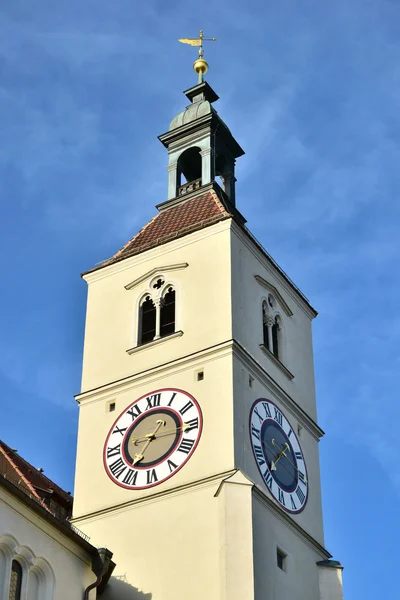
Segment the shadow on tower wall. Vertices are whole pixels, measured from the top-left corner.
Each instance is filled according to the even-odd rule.
[[[111,577],[104,591],[100,596],[101,600],[152,600],[152,594],[143,592],[129,583],[125,575],[115,576]]]

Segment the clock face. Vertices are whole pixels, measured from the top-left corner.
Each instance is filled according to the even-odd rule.
[[[298,440],[289,422],[279,408],[272,401],[265,399],[259,399],[253,404],[250,415],[250,435],[254,456],[265,485],[284,510],[293,513],[298,513],[304,509],[308,496],[308,488],[307,471],[303,453]]]
[[[199,403],[189,394],[183,390],[167,388],[154,391],[141,397],[127,407],[114,423],[107,437],[104,448],[104,464],[107,474],[113,482],[122,487],[134,490],[148,488],[158,485],[174,475],[189,460],[196,448],[200,438],[202,429],[202,415]]]

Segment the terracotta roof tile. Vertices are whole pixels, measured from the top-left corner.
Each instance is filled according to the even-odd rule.
[[[51,493],[52,497],[66,507],[71,508],[73,501],[73,497],[66,492],[41,472],[25,460],[14,450],[0,440],[0,457],[3,456],[0,465],[0,473],[15,483],[29,495],[33,495],[42,505],[48,508],[42,500],[40,491]]]
[[[100,265],[99,268],[117,262],[141,252],[165,243],[173,239],[187,234],[232,216],[221,202],[215,190],[210,190],[200,196],[196,196],[184,202],[166,209],[158,214],[148,223],[120,250],[112,257]]]

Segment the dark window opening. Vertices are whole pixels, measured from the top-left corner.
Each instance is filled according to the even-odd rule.
[[[263,304],[263,344],[269,351],[270,349],[267,322],[268,316],[266,304]]]
[[[140,311],[140,335],[139,344],[144,344],[149,342],[153,340],[156,332],[156,308],[151,298],[148,296],[141,306]]]
[[[274,324],[272,327],[273,350],[273,354],[279,359],[279,343],[278,345],[279,337],[279,333],[278,335],[279,329],[279,324],[276,318]]]
[[[12,564],[10,583],[9,596],[9,600],[20,600],[21,596],[22,576],[22,568],[19,562],[13,559]]]
[[[169,288],[163,299],[160,312],[160,338],[171,334],[175,332],[175,291],[173,288]]]
[[[277,567],[284,571],[285,569],[285,564],[286,554],[281,551],[280,549],[277,549]]]
[[[111,412],[115,411],[115,402],[111,402],[109,405],[109,412]]]
[[[178,160],[178,172],[180,176],[178,185],[182,185],[180,184],[185,182],[181,180],[184,178],[188,183],[201,178],[202,170],[202,161],[200,153],[200,148],[196,147],[191,147],[182,153]]]
[[[200,381],[204,380],[204,371],[201,371],[197,373],[197,380]]]
[[[270,350],[269,344],[268,327],[266,323],[264,321],[263,328],[263,343],[265,347],[269,350]]]

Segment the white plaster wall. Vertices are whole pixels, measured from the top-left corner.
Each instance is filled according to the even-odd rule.
[[[219,544],[219,501],[214,496],[220,483],[215,481],[210,484],[192,488],[158,498],[150,498],[136,504],[81,521],[80,525],[98,545],[106,543],[113,550],[116,567],[107,589],[103,596],[104,600],[186,600],[189,596],[193,600],[220,599]]]
[[[82,381],[82,391],[86,391],[217,344],[231,338],[231,319],[230,296],[231,286],[229,228],[230,220],[209,227],[85,276],[89,284],[85,336]],[[147,289],[148,280],[128,291],[123,287],[141,277],[152,269],[180,263],[189,263],[187,268],[166,273],[166,280],[177,284],[177,325],[184,333],[182,337],[148,348],[143,347],[139,352],[130,355],[125,351],[137,345],[138,300]]]
[[[268,508],[253,495],[253,529],[255,600],[320,600],[319,589],[319,574],[316,562],[322,559],[321,555],[291,528],[285,526],[272,514]],[[277,565],[277,546],[287,554],[285,563],[287,571],[282,571]]]
[[[83,598],[84,590],[96,579],[91,569],[91,557],[47,522],[5,490],[0,488],[0,543],[3,536],[14,540],[17,545],[17,553],[26,556],[26,564],[23,564],[23,591],[28,592],[28,598],[35,598],[35,587],[41,577],[41,566],[49,565],[54,575],[54,594],[41,595],[39,600],[66,600]],[[8,595],[3,597],[7,590],[0,585],[0,600],[8,600]],[[29,570],[30,586],[26,591]],[[47,583],[52,579],[48,576]],[[50,592],[46,584],[47,592]]]
[[[274,379],[312,418],[316,421],[316,409],[311,322],[311,318],[304,304],[275,268],[250,242],[237,226],[233,225],[231,241],[232,263],[232,302],[233,336],[259,363]],[[294,379],[289,379],[259,347],[263,340],[261,300],[268,295],[268,291],[256,281],[255,275],[259,275],[277,289],[288,305],[293,313],[289,318],[280,307],[281,317],[284,323],[284,356],[283,361],[288,370],[294,375]]]
[[[335,568],[319,566],[320,595],[320,600],[343,600],[342,577],[342,568]]]
[[[80,408],[74,503],[74,517],[80,517],[88,513],[130,501],[232,469],[234,465],[233,434],[233,386],[231,350],[228,348],[160,369],[151,375],[147,373],[129,382],[123,382],[104,391],[98,390],[82,402]],[[127,490],[113,483],[107,475],[103,465],[103,447],[108,433],[119,414],[136,399],[147,393],[163,387],[172,387],[182,389],[194,396],[199,403],[203,414],[203,431],[198,446],[186,465],[167,481],[147,490]],[[114,412],[108,412],[107,405],[111,400],[117,404]],[[200,368],[204,371],[203,381],[197,381],[196,373]]]

